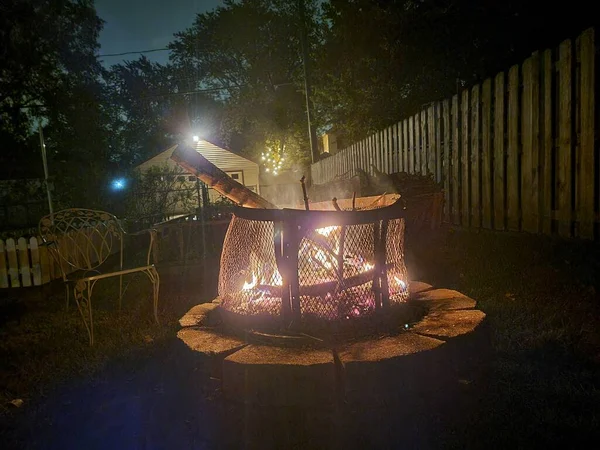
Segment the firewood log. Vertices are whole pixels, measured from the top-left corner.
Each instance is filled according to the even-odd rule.
[[[278,207],[233,179],[209,161],[199,153],[190,148],[187,149],[182,146],[178,146],[170,158],[185,170],[198,178],[207,185],[234,202],[239,205],[250,208],[255,208],[278,209]]]

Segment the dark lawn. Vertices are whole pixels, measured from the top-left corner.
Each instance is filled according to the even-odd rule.
[[[23,302],[25,307],[6,311],[0,337],[0,389],[3,411],[3,448],[100,449],[275,448],[535,448],[543,447],[586,448],[600,437],[600,253],[597,245],[555,241],[531,236],[457,231],[421,238],[408,238],[407,260],[410,276],[438,286],[457,289],[479,300],[479,307],[488,314],[493,352],[486,378],[457,380],[458,395],[440,395],[435,405],[392,405],[377,408],[342,407],[337,410],[259,409],[223,401],[217,380],[210,380],[205,363],[176,340],[177,318],[190,306],[214,295],[216,283],[216,259],[207,262],[197,275],[163,277],[161,295],[163,327],[151,323],[149,290],[144,279],[127,294],[128,307],[120,316],[108,307],[116,292],[110,283],[104,288],[96,330],[97,347],[90,349],[74,308],[65,316],[61,289],[50,301],[35,293]],[[6,404],[14,398],[24,398],[24,406],[17,409]]]

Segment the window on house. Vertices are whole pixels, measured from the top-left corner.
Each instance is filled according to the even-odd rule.
[[[197,178],[194,176],[190,176],[192,175],[188,176],[188,181],[193,182],[195,182]]]
[[[227,172],[227,176],[228,175],[234,180],[242,184],[244,184],[244,179],[243,172],[241,171],[234,171],[230,172]]]

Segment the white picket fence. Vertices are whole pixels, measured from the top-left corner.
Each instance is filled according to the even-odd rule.
[[[61,277],[61,273],[60,268],[57,263],[52,257],[45,246],[41,245],[42,239],[38,237],[34,237],[28,238],[22,237],[16,240],[12,239],[0,240],[0,288],[11,288],[37,286],[47,283],[54,279]]]

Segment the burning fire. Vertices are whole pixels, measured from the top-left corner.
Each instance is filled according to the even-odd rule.
[[[300,294],[303,301],[325,301],[325,303],[337,302],[354,305],[344,313],[346,318],[361,316],[372,309],[375,303],[375,297],[370,287],[373,280],[374,262],[369,260],[358,250],[352,246],[344,245],[344,234],[339,226],[329,226],[313,230],[322,237],[307,235],[299,249],[299,258],[305,266],[299,269],[312,273],[312,278],[300,286]],[[243,296],[243,304],[248,308],[269,308],[271,304],[278,305],[281,300],[283,280],[275,264],[266,262],[251,251],[249,265],[240,292]],[[390,273],[389,295],[405,293],[408,285],[398,276]],[[390,270],[391,264],[386,264],[384,271]],[[340,255],[340,249],[345,253]]]
[[[337,226],[329,226],[323,228],[315,229],[316,232],[324,236],[328,236],[335,230],[339,229],[341,227]]]
[[[244,282],[244,284],[242,288],[244,290],[249,290],[254,289],[254,288],[257,284],[258,279],[257,278],[255,274],[252,274],[252,281],[250,282]]]
[[[394,280],[399,288],[400,288],[400,291],[405,291],[407,288],[407,286],[405,282],[397,276],[394,276]]]

